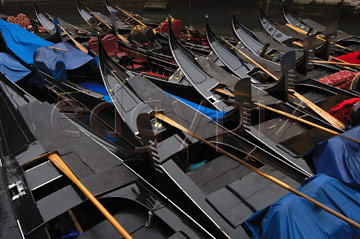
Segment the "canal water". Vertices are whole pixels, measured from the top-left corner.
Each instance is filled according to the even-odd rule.
[[[258,18],[259,6],[262,5],[265,10],[272,18],[281,23],[285,22],[282,15],[280,0],[274,1],[265,1],[261,4],[259,1],[241,0],[173,0],[168,0],[168,9],[164,11],[158,10],[142,10],[141,0],[121,0],[121,5],[118,0],[110,0],[110,2],[154,20],[159,22],[163,21],[169,12],[174,18],[182,20],[183,24],[188,26],[192,25],[199,28],[204,28],[204,15],[208,13],[210,23],[214,30],[219,35],[223,35],[229,37],[233,37],[231,29],[231,14],[234,13],[243,24],[249,28],[255,30],[261,30]],[[360,35],[360,29],[358,24],[360,21],[360,13],[355,13],[353,8],[333,6],[315,5],[298,5],[292,4],[289,0],[288,6],[294,13],[303,18],[310,18],[324,24],[336,21],[340,15],[340,20],[339,29],[343,30],[356,35]],[[46,1],[38,1],[40,7],[51,14],[55,14],[71,23],[85,28],[89,28],[79,14],[77,10],[75,0],[50,0]],[[9,2],[5,1],[2,8],[4,14],[11,15],[22,12],[32,17],[35,17],[33,5],[31,2]],[[88,0],[81,2],[94,11],[98,11],[107,14],[109,14],[105,7],[105,0]]]

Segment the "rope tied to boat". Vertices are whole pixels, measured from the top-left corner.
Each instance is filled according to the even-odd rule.
[[[146,228],[150,226],[153,219],[153,212],[152,211],[148,211],[148,219],[146,223],[145,222],[145,226]]]

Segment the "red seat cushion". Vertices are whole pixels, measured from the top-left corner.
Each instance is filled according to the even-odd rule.
[[[353,108],[356,103],[360,101],[360,98],[353,98],[351,99],[345,100],[340,103],[339,103],[330,109],[329,114],[330,114],[345,124],[349,123],[351,118],[351,113]]]
[[[117,54],[117,55],[120,59],[127,54],[125,52],[121,52],[118,46],[118,41],[115,35],[111,34],[107,34],[102,40],[102,43],[108,55],[111,57],[115,56],[115,50]],[[94,37],[89,40],[89,48],[93,51],[97,53],[98,53],[98,41],[97,37]]]
[[[353,53],[349,53],[338,57],[337,58],[349,63],[358,64],[360,64],[360,60],[359,58],[360,52],[351,52]],[[335,60],[330,60],[333,61]]]
[[[143,67],[143,65],[135,64],[131,64],[133,65],[127,65],[125,66],[126,68],[131,70],[135,70],[139,69]]]
[[[182,33],[183,26],[181,21],[176,19],[177,20],[173,20],[172,25],[172,29],[174,33],[175,37],[177,37],[178,38]]]

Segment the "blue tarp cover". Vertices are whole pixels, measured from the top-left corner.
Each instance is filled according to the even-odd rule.
[[[57,50],[46,47],[39,48],[35,51],[34,58],[35,63],[41,62],[46,64],[47,68],[51,70],[56,70],[56,63],[59,61],[63,61],[65,65],[66,70],[73,70],[78,68],[82,66],[95,58],[79,50],[68,44],[62,42],[54,45],[53,47],[66,50],[66,51]]]
[[[360,145],[352,141],[340,136],[335,136],[328,140],[321,142],[303,156],[308,161],[312,161],[316,170],[316,173],[320,173],[328,175],[338,179],[345,184],[359,191],[360,189]],[[360,140],[360,126],[356,126],[343,134],[352,138]]]
[[[320,239],[339,238],[343,239],[347,238],[351,239],[360,238],[360,230],[355,228],[342,220],[317,207],[309,201],[298,196],[292,193],[289,193],[271,205],[259,211],[254,214],[244,222],[244,226],[251,232],[252,238],[259,239],[306,239],[313,238]],[[357,222],[360,222],[360,193],[346,186],[336,179],[323,174],[319,174],[309,179],[308,179],[304,185],[298,188],[298,190],[315,199],[338,212]]]
[[[170,95],[181,101],[194,109],[206,115],[214,121],[219,122],[222,120],[226,113],[227,112],[221,111],[219,111],[205,107],[187,100],[169,93],[168,94]]]
[[[50,46],[54,45],[54,44],[41,38],[30,32],[15,24],[9,23],[1,19],[0,20],[0,28],[7,44],[8,48],[12,51],[19,57],[28,64],[33,64],[33,56],[36,49],[43,46]]]
[[[0,53],[0,72],[6,75],[11,81],[16,82],[22,79],[31,73],[31,72],[32,71],[25,67],[15,59],[11,56],[6,53]]]

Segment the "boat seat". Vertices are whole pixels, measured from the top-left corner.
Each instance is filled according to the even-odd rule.
[[[193,180],[196,185],[198,185],[205,194],[208,194],[221,188],[247,174],[251,171],[234,161],[223,155],[220,155],[219,157],[192,171],[187,174]]]
[[[265,207],[279,199],[281,197],[288,193],[288,191],[273,183],[256,173],[252,172],[222,188],[210,194],[206,197],[210,204],[221,214],[228,219],[230,224],[234,227],[238,227],[251,215],[255,212]],[[299,183],[275,169],[266,165],[260,168],[263,171],[283,181],[293,187],[299,187]]]
[[[105,50],[110,57],[114,58],[123,59],[121,58],[127,55],[127,54],[119,49],[118,41],[115,35],[111,34],[107,34],[106,36],[102,38],[102,42],[105,49]],[[96,37],[94,37],[89,40],[89,48],[97,54],[98,54],[98,38]]]
[[[139,64],[133,64],[131,65],[126,65],[125,67],[130,70],[140,70],[138,69],[144,68],[144,66]]]
[[[133,61],[137,63],[141,63],[139,64],[144,63],[148,60],[145,59],[142,59],[134,58]]]

